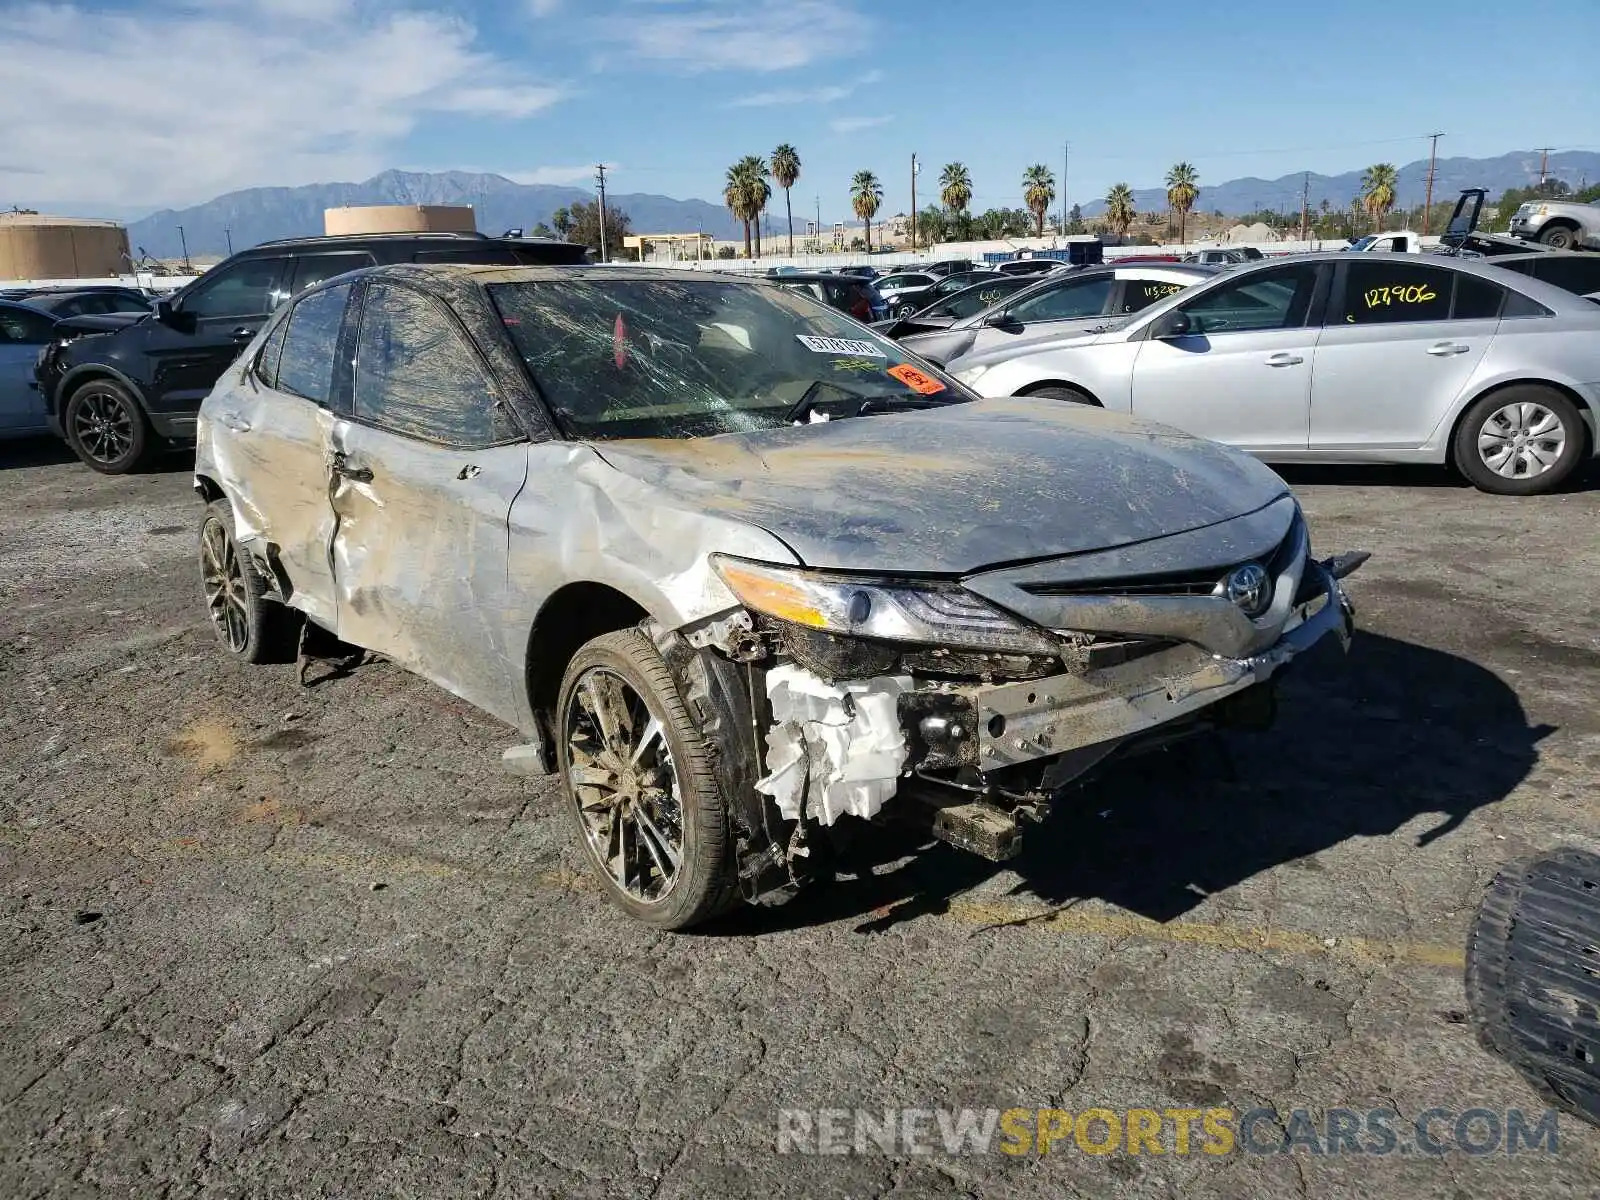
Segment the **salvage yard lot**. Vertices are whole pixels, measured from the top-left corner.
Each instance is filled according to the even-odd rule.
[[[0,896],[6,909],[0,1023],[0,1196],[333,1196],[1076,1195],[1518,1197],[1588,1196],[1600,1169],[1600,1134],[1564,1118],[1557,1155],[1092,1157],[1062,1145],[1051,1156],[776,1156],[779,1110],[833,1108],[1395,1108],[1407,1122],[1431,1107],[1544,1108],[1509,1067],[1478,1050],[1463,1011],[1461,948],[1480,887],[1506,859],[1562,841],[1596,844],[1600,774],[1600,472],[1558,496],[1516,501],[1480,494],[1437,471],[1295,471],[1316,549],[1375,552],[1349,586],[1361,631],[1348,658],[1319,651],[1286,677],[1279,726],[1121,764],[1059,811],[1007,868],[880,834],[864,839],[843,880],[778,909],[745,910],[692,935],[655,934],[609,907],[577,858],[554,788],[501,773],[511,730],[382,662],[301,689],[290,667],[240,669],[217,653],[200,604],[193,551],[199,509],[180,461],[144,476],[102,478],[48,447],[0,448]]]

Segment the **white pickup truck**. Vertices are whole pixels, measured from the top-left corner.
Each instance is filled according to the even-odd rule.
[[[1401,230],[1370,234],[1354,241],[1344,249],[1348,252],[1372,253],[1377,252],[1421,253],[1422,249],[1421,235],[1409,230]]]

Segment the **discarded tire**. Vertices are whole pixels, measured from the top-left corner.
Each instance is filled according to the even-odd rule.
[[[1507,865],[1492,881],[1476,915],[1467,951],[1466,988],[1471,1016],[1482,1046],[1515,1066],[1551,1104],[1600,1125],[1600,856],[1567,847]]]

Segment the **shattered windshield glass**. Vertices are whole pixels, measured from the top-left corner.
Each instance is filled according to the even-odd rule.
[[[587,438],[696,437],[971,401],[975,397],[945,375],[810,298],[772,286],[721,279],[636,279],[547,281],[492,285],[488,291],[531,375],[570,436]]]

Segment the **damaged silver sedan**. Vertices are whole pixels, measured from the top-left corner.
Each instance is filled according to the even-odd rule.
[[[1003,860],[1064,787],[1107,757],[1225,721],[1269,720],[1274,672],[1326,635],[1348,643],[1352,613],[1339,581],[1363,556],[1315,561],[1299,506],[1279,477],[1243,454],[1157,425],[1046,398],[982,399],[873,332],[807,298],[750,280],[628,268],[375,267],[316,286],[277,313],[202,405],[195,484],[207,503],[199,541],[206,600],[220,644],[243,661],[267,661],[319,637],[382,654],[520,729],[523,741],[505,755],[513,769],[557,775],[584,854],[618,905],[646,922],[678,929],[736,901],[784,898],[817,874],[842,823],[901,817],[962,848]]]

